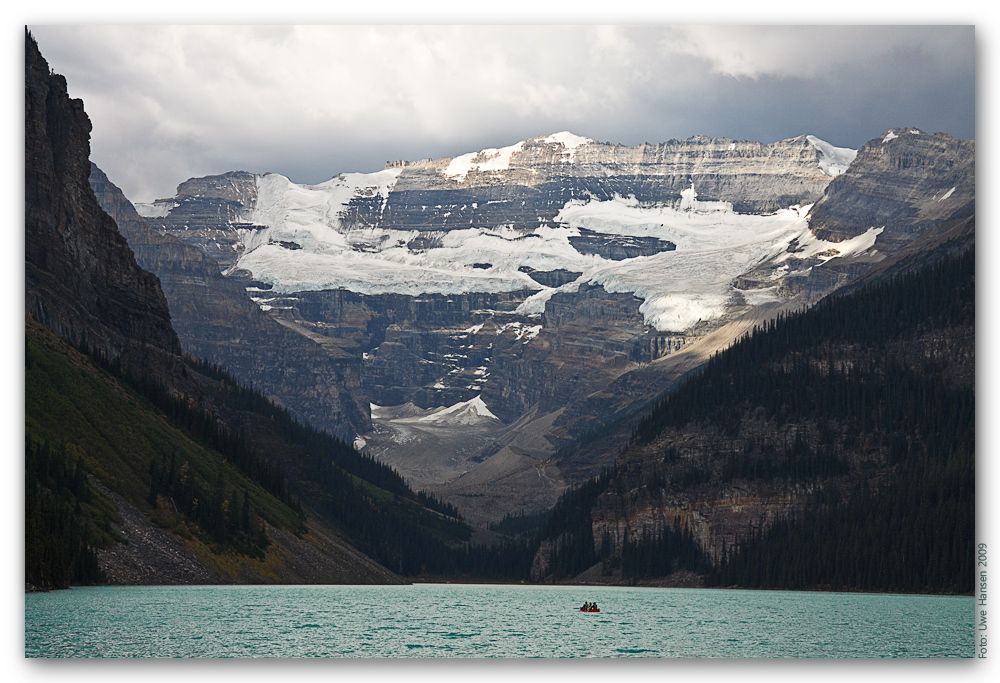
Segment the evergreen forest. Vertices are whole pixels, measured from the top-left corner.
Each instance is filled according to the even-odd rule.
[[[918,271],[901,274],[840,297],[829,297],[811,309],[778,317],[712,358],[701,370],[659,400],[638,424],[612,475],[605,474],[566,494],[555,508],[544,536],[551,544],[551,578],[572,577],[601,561],[604,574],[635,582],[685,569],[704,576],[705,585],[796,589],[968,593],[972,591],[973,559],[975,438],[974,336],[975,326],[975,251],[970,249]],[[652,502],[676,493],[705,498],[731,484],[787,492],[808,488],[797,512],[765,528],[746,528],[714,558],[697,545],[679,519],[657,531],[627,532],[618,543],[592,535],[593,516],[639,492]]]

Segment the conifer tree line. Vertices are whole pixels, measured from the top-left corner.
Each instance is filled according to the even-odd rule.
[[[779,589],[817,588],[867,591],[972,593],[974,570],[974,426],[970,423],[950,443],[931,448],[901,471],[899,478],[878,492],[860,485],[843,506],[810,508],[799,520],[779,522],[765,532],[751,532],[708,574],[708,585],[761,587]]]
[[[456,507],[424,492],[413,492],[402,477],[391,467],[364,453],[360,453],[341,438],[300,422],[285,408],[277,405],[252,386],[241,385],[224,367],[204,359],[198,360],[187,354],[184,361],[195,371],[219,382],[227,405],[235,410],[250,411],[269,420],[269,428],[274,430],[284,441],[301,447],[309,454],[308,458],[315,461],[332,460],[339,469],[389,492],[417,502],[423,506],[456,519],[461,518]]]
[[[118,538],[110,525],[110,503],[88,483],[86,467],[81,457],[72,453],[72,448],[63,443],[52,445],[27,435],[25,446],[25,579],[28,584],[45,589],[104,583],[105,577],[98,564],[96,551]]]
[[[975,353],[958,342],[935,354],[920,352],[919,339],[964,339],[975,324],[975,251],[970,249],[923,269],[869,285],[847,295],[828,298],[810,310],[777,317],[717,355],[673,391],[658,400],[633,433],[629,448],[648,448],[668,429],[678,433],[691,425],[716,431],[715,448],[699,458],[683,461],[669,439],[662,445],[661,464],[645,465],[639,481],[619,467],[630,459],[627,450],[614,477],[568,492],[553,511],[565,521],[543,534],[555,547],[552,560],[553,577],[570,577],[601,561],[605,570],[620,571],[623,579],[651,578],[684,568],[704,575],[707,585],[758,587],[965,593],[971,591],[974,525],[975,393],[972,381],[955,379],[953,354]],[[684,528],[676,526],[624,540],[616,553],[606,537],[595,544],[589,528],[592,504],[604,492],[620,496],[632,487],[679,491],[738,480],[813,481],[814,493],[803,513],[762,531],[749,529],[713,566]],[[846,497],[826,484],[833,480],[856,483]],[[752,416],[755,431],[746,432],[745,421]],[[587,510],[568,511],[571,500]]]
[[[93,359],[157,407],[175,427],[203,446],[219,453],[255,483],[297,512],[303,527],[302,495],[318,511],[328,516],[359,549],[403,576],[460,571],[473,551],[457,541],[469,532],[459,521],[458,509],[425,493],[414,493],[395,470],[354,449],[339,438],[298,422],[286,409],[277,406],[258,391],[238,384],[224,368],[187,357],[189,368],[219,381],[226,409],[246,411],[284,442],[286,466],[293,468],[294,476],[271,458],[261,456],[253,445],[254,438],[244,429],[227,426],[218,416],[174,394],[157,378],[123,371],[120,364],[91,353]],[[243,510],[250,506],[246,492],[235,488],[219,474],[211,481],[201,481],[185,468],[187,463],[171,462],[150,463],[148,502],[155,507],[165,499],[189,520],[199,525],[218,546],[263,559],[269,541],[256,512]],[[440,520],[426,510],[433,510],[443,516]]]
[[[590,567],[601,559],[596,550],[591,513],[598,496],[606,490],[617,474],[614,467],[604,469],[601,474],[567,490],[558,500],[549,514],[539,536],[538,545],[542,539],[551,541],[553,548],[550,554],[548,574],[556,580],[570,577]]]
[[[297,511],[301,512],[301,504],[291,495],[288,481],[281,467],[270,459],[259,454],[244,430],[230,427],[218,419],[216,415],[190,402],[186,397],[175,394],[158,377],[123,370],[119,362],[107,360],[103,355],[89,351],[88,355],[102,367],[110,372],[121,382],[148,400],[161,411],[170,423],[198,444],[221,455],[252,481],[279,500]],[[162,482],[166,481],[172,486],[176,485],[176,470],[183,464],[173,463],[168,473],[165,463],[153,464],[150,471],[158,474],[156,479],[151,478],[151,489],[164,490]],[[162,478],[172,472],[174,477],[168,480]],[[204,500],[199,495],[193,497]]]
[[[807,311],[781,315],[749,333],[728,349],[713,356],[702,371],[659,400],[646,418],[640,421],[631,439],[634,444],[648,444],[668,426],[680,427],[695,420],[721,422],[731,434],[740,413],[732,410],[732,397],[743,397],[742,406],[764,406],[772,416],[788,420],[784,412],[795,408],[797,416],[814,418],[851,416],[861,429],[880,430],[896,417],[883,411],[908,411],[911,422],[916,413],[949,408],[951,396],[944,395],[948,387],[929,387],[923,378],[938,371],[940,364],[928,359],[915,369],[886,362],[886,344],[926,330],[975,325],[975,250],[970,249],[957,256],[947,256],[928,268],[869,285],[845,297],[829,297]],[[849,363],[836,366],[839,345],[858,345],[874,351],[867,355],[853,351]],[[910,401],[877,403],[876,391],[883,397],[887,390],[894,397],[905,398],[911,391],[919,406]],[[885,390],[869,388],[873,380],[885,384]],[[877,410],[873,423],[868,424],[870,410]],[[786,367],[773,367],[779,361],[785,361]]]
[[[197,479],[186,461],[177,466],[176,458],[171,457],[169,465],[150,460],[150,489],[146,501],[154,508],[167,504],[203,529],[215,543],[224,548],[234,550],[241,554],[263,560],[270,542],[263,523],[256,511],[252,510],[251,499],[246,489],[231,485],[219,470],[214,481],[205,485]],[[301,508],[296,499],[294,508],[301,514]]]

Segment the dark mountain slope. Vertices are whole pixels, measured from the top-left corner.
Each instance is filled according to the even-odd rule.
[[[125,583],[228,582],[385,583],[401,579],[353,547],[352,543],[413,573],[422,571],[424,557],[467,536],[465,526],[425,507],[436,503],[411,491],[397,474],[354,451],[340,440],[302,425],[258,393],[236,385],[222,369],[183,359],[157,278],[140,269],[112,219],[100,208],[88,183],[90,124],[80,102],[68,99],[64,79],[51,74],[33,38],[26,33],[26,351],[25,355],[26,483],[26,584],[42,587],[108,580]]]
[[[98,205],[89,186],[89,136],[91,125],[80,100],[69,99],[65,78],[51,72],[32,37],[25,38],[25,305],[28,314],[66,339],[86,345],[130,367],[156,368],[164,377],[181,372],[180,345],[171,325],[166,301],[155,276],[139,267],[114,222]]]
[[[302,518],[298,502],[284,491],[282,473],[260,460],[252,467],[230,447],[226,458],[194,424],[200,411],[164,411],[146,392],[102,368],[100,363],[69,346],[29,318],[26,346],[26,416],[28,479],[26,507],[26,582],[36,587],[54,587],[105,580],[128,584],[223,583],[382,583],[400,580],[338,537],[321,517]],[[52,459],[62,454],[75,475],[71,490],[58,486],[59,464]],[[100,573],[88,569],[82,560],[96,551]],[[45,507],[68,511],[61,524]],[[67,553],[83,570],[67,567]],[[39,451],[51,452],[47,462],[39,462]],[[142,545],[149,535],[159,540]],[[220,437],[228,432],[215,428]]]
[[[612,473],[598,479],[580,505],[559,507],[558,523],[550,523],[533,568],[533,577],[564,578],[597,566],[586,575],[604,581],[690,582],[693,571],[715,584],[789,588],[970,592],[974,513],[975,335],[975,252],[971,249],[923,268],[872,283],[851,294],[829,299],[806,312],[780,318],[713,358],[702,371],[660,401],[639,425]]]

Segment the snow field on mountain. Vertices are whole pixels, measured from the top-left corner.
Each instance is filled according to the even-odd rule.
[[[692,192],[677,203],[684,211],[670,206],[640,206],[634,199],[618,197],[608,201],[570,201],[556,217],[557,227],[543,226],[522,237],[516,231],[473,228],[442,233],[441,246],[416,254],[404,245],[418,233],[373,229],[365,233],[384,237],[380,251],[351,250],[348,236],[332,227],[311,225],[298,221],[264,231],[272,241],[287,240],[301,244],[301,251],[266,243],[260,234],[244,238],[249,250],[238,263],[280,293],[338,288],[364,293],[446,294],[527,289],[540,290],[521,305],[519,314],[541,314],[547,301],[556,291],[574,291],[582,281],[604,286],[609,292],[629,292],[644,300],[640,308],[646,323],[661,331],[682,332],[700,321],[722,316],[731,300],[733,279],[768,261],[778,264],[790,256],[786,247],[796,240],[801,258],[825,252],[827,257],[852,254],[871,247],[879,231],[870,231],[846,243],[830,243],[817,240],[808,229],[805,207],[793,207],[768,215],[736,214],[723,202],[699,202]],[[569,241],[581,228],[609,235],[654,237],[675,243],[677,250],[619,261],[578,253]],[[555,289],[543,287],[517,269],[523,265],[542,271],[560,268],[584,273],[577,281]],[[490,268],[472,267],[488,263]]]
[[[591,139],[575,135],[566,131],[542,137],[533,138],[499,149],[491,148],[458,156],[452,159],[442,174],[456,181],[463,181],[471,170],[482,172],[501,172],[509,169],[514,154],[523,150],[527,142],[537,142],[554,145],[562,145],[564,149],[562,162],[572,162],[577,148],[593,141]]]
[[[244,246],[249,250],[270,239],[293,239],[306,250],[314,253],[348,246],[340,228],[340,216],[354,197],[379,195],[384,203],[402,169],[395,168],[368,174],[354,173],[340,175],[324,183],[313,186],[295,184],[281,174],[269,174],[257,177],[257,197],[254,207],[244,219],[255,225],[269,227],[272,231],[255,230],[244,239]],[[278,238],[277,234],[295,236]]]
[[[381,406],[370,404],[372,418],[376,420],[389,421],[406,424],[420,424],[430,426],[467,426],[485,423],[496,423],[500,421],[488,408],[484,401],[478,395],[473,398],[447,407],[441,406],[428,409],[421,409],[411,403],[400,406]]]
[[[383,207],[402,169],[396,168],[369,174],[344,174],[318,186],[300,186],[275,173],[259,178],[256,204],[243,219],[265,229],[240,229],[243,252],[237,265],[273,287],[275,293],[342,288],[364,294],[398,293],[411,295],[536,290],[516,311],[523,315],[539,315],[556,292],[573,292],[583,283],[599,284],[610,292],[629,292],[643,300],[640,310],[646,323],[660,331],[683,332],[699,322],[721,317],[734,301],[732,283],[739,276],[767,263],[778,266],[793,255],[787,249],[794,241],[796,258],[847,256],[871,248],[881,229],[871,230],[845,243],[818,241],[808,228],[807,207],[795,206],[766,215],[738,214],[728,202],[698,200],[694,182],[672,204],[644,205],[632,198],[569,200],[556,215],[553,224],[542,223],[530,233],[505,225],[438,232],[437,247],[412,251],[406,246],[421,233],[379,228],[373,215],[372,227],[350,228],[340,222],[352,198],[381,198]],[[676,244],[676,250],[617,261],[578,252],[570,241],[584,230],[611,236],[656,238]],[[486,150],[453,159],[446,173],[507,168],[512,154],[524,146],[524,142],[499,150]],[[837,148],[809,135],[808,139],[820,153],[823,172],[836,175],[853,160],[854,150]],[[518,270],[523,267],[544,271],[562,269],[583,273],[577,280],[557,288],[545,287]],[[591,141],[566,132],[532,140],[563,145],[565,156]],[[743,294],[750,303],[778,299],[778,295],[765,289]]]
[[[838,148],[812,135],[806,135],[807,139],[820,154],[819,167],[828,176],[835,177],[845,172],[850,164],[855,158],[858,151],[850,148]]]
[[[676,250],[619,262],[606,262],[585,272],[580,279],[603,286],[610,292],[629,292],[645,301],[640,307],[645,323],[660,331],[682,332],[702,320],[709,320],[723,315],[731,298],[734,279],[784,252],[790,242],[809,232],[805,215],[808,207],[794,207],[768,215],[736,214],[726,202],[697,202],[696,193],[688,189],[678,204],[682,209],[666,206],[640,206],[634,199],[617,197],[609,201],[569,202],[555,219],[567,225],[607,234],[654,237],[675,243]]]

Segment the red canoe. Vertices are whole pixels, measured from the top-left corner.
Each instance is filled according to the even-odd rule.
[[[588,612],[593,613],[600,612],[600,609],[585,609],[581,608],[580,611],[583,612]]]

